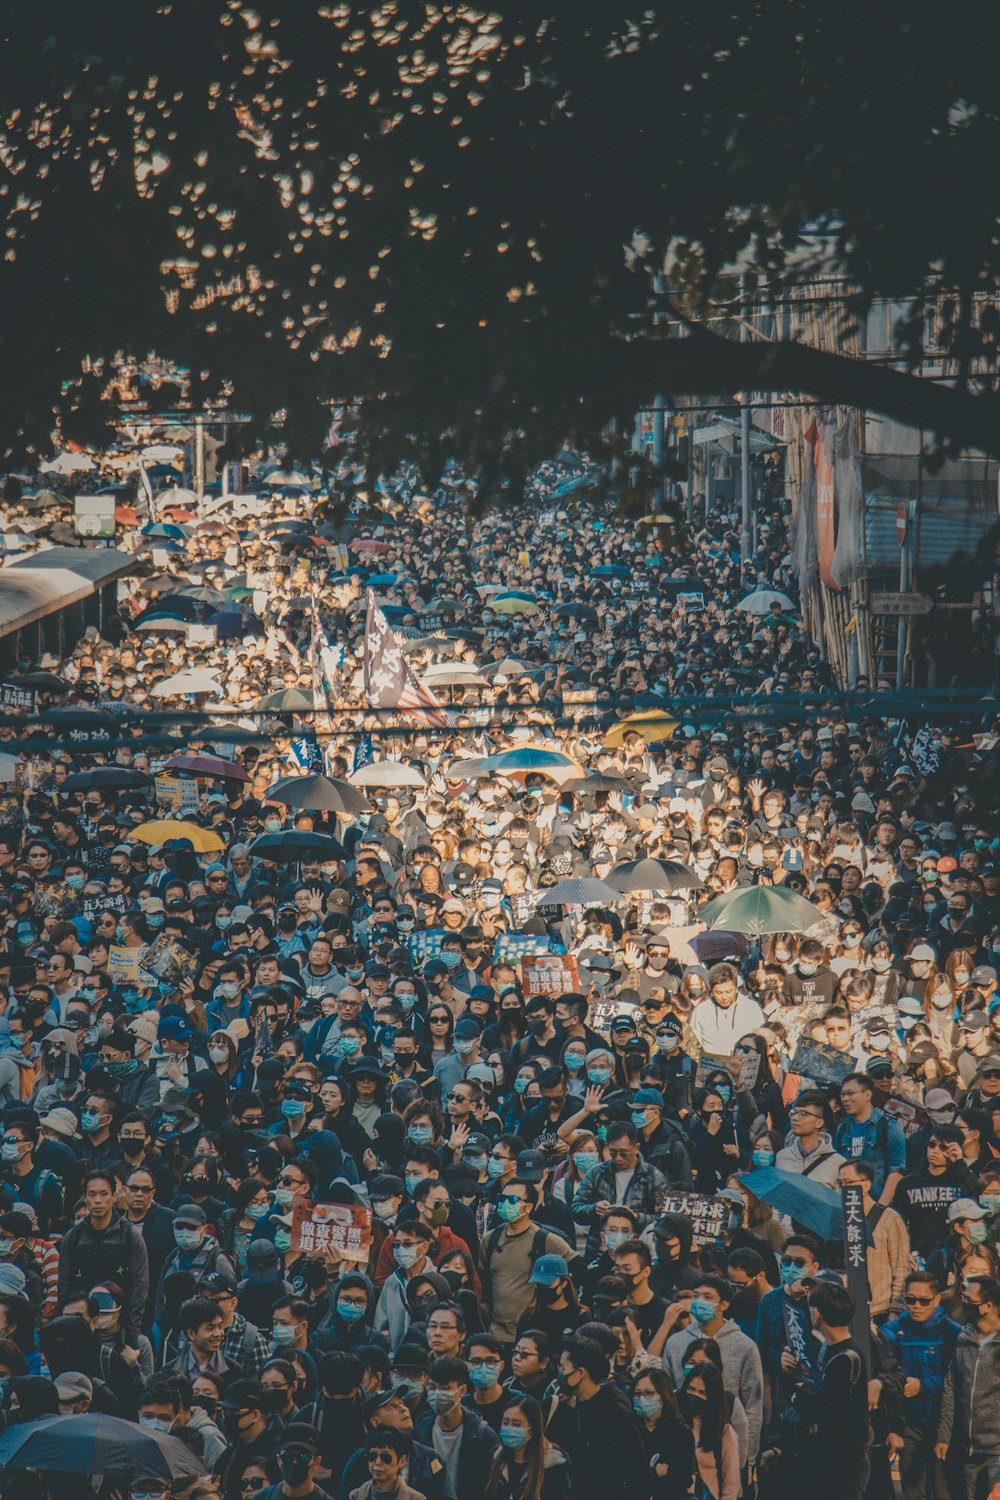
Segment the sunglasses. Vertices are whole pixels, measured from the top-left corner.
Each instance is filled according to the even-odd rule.
[[[917,1306],[924,1307],[929,1306],[934,1302],[934,1297],[922,1297],[911,1294],[904,1295],[904,1303],[908,1306]]]
[[[240,1489],[244,1491],[256,1492],[265,1488],[268,1484],[268,1480],[260,1476],[244,1476],[240,1482]]]
[[[787,1256],[782,1256],[782,1264],[804,1268],[809,1264],[805,1259]]]
[[[304,1180],[302,1179],[292,1178],[284,1173],[277,1180],[280,1185],[285,1186],[294,1187],[303,1186]]]
[[[369,1464],[378,1463],[388,1464],[392,1463],[396,1455],[390,1450],[370,1450],[366,1455]]]

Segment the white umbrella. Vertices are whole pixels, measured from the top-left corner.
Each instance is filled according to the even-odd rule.
[[[795,611],[796,607],[787,595],[779,591],[766,589],[759,589],[750,594],[738,603],[736,607],[740,610],[749,614],[762,617],[769,613],[776,603],[781,609]]]
[[[73,453],[66,451],[61,453],[53,460],[42,463],[39,467],[39,473],[46,473],[67,474],[91,470],[97,466],[95,460],[85,453]]]
[[[183,453],[182,447],[176,444],[164,443],[155,443],[144,448],[141,455],[144,462],[157,463],[171,463]]]
[[[264,483],[275,486],[292,485],[310,487],[312,482],[311,477],[299,470],[284,471],[277,469],[265,477]]]
[[[197,668],[183,671],[154,684],[151,689],[152,696],[169,696],[188,693],[222,693],[222,686],[215,674],[205,668]]]
[[[413,765],[395,760],[387,760],[365,764],[347,778],[352,785],[397,788],[407,787],[422,788],[426,786],[426,779]]]
[[[197,495],[191,490],[180,487],[172,487],[156,493],[154,504],[161,509],[168,506],[197,507],[198,501]]]

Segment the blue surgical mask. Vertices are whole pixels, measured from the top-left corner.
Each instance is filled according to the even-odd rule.
[[[517,1076],[514,1081],[514,1091],[519,1095],[523,1095],[527,1088],[531,1080],[526,1076]]]
[[[66,876],[66,883],[69,888],[75,891],[81,890],[85,883],[85,876],[81,873],[77,874],[71,874]]]
[[[526,1429],[503,1424],[499,1434],[501,1443],[505,1448],[516,1451],[524,1447],[528,1439],[528,1433]]]
[[[144,1429],[156,1431],[160,1433],[170,1433],[172,1424],[169,1419],[154,1417],[144,1417],[140,1415],[138,1419],[138,1425]]]
[[[215,999],[225,1002],[229,1002],[236,998],[239,992],[239,987],[237,983],[228,981],[218,983],[215,988],[213,994]]]
[[[250,1204],[246,1209],[246,1216],[254,1221],[259,1221],[266,1217],[271,1211],[269,1204],[265,1203],[263,1204]]]
[[[454,1042],[454,1049],[457,1055],[464,1057],[470,1055],[477,1045],[476,1039],[468,1038],[456,1038]]]
[[[272,1324],[272,1341],[274,1345],[287,1347],[294,1343],[297,1337],[295,1324]]]
[[[353,1323],[359,1321],[364,1318],[365,1310],[364,1306],[338,1299],[336,1306],[337,1312],[344,1322]]]
[[[578,1170],[581,1174],[585,1174],[598,1165],[600,1160],[599,1153],[595,1151],[580,1151],[574,1154],[573,1160]]]
[[[416,999],[415,993],[409,992],[397,992],[396,997],[402,1009],[407,1012],[412,1011],[415,1005]]]
[[[662,1400],[656,1395],[639,1395],[633,1398],[633,1411],[643,1419],[653,1419],[659,1416],[663,1408]]]
[[[759,1167],[772,1166],[775,1160],[775,1154],[773,1150],[765,1149],[755,1149],[752,1155],[752,1161],[754,1166]]]
[[[567,1070],[572,1073],[577,1073],[581,1071],[585,1064],[585,1060],[584,1055],[568,1053],[564,1055],[564,1064]]]
[[[175,1226],[173,1231],[175,1241],[179,1249],[189,1252],[197,1251],[202,1241],[202,1235],[200,1230],[180,1227]]]
[[[470,1367],[470,1379],[473,1386],[480,1389],[491,1389],[499,1383],[499,1372],[493,1365],[484,1365],[482,1366]]]
[[[706,1323],[712,1321],[718,1310],[717,1305],[709,1300],[695,1297],[691,1300],[690,1309],[693,1318],[700,1323]]]
[[[275,1231],[274,1241],[274,1245],[279,1254],[285,1254],[291,1249],[291,1233],[286,1229],[279,1229]]]
[[[296,1099],[286,1099],[281,1102],[280,1111],[284,1118],[291,1121],[302,1118],[306,1111],[306,1105],[304,1101]]]
[[[421,1146],[428,1145],[431,1141],[433,1137],[433,1128],[429,1125],[412,1125],[407,1128],[407,1135],[412,1144],[416,1146]]]
[[[460,963],[461,955],[452,951],[444,951],[439,955],[441,960],[445,965],[448,970],[452,971],[456,969]]]
[[[95,1132],[100,1128],[100,1117],[94,1110],[83,1110],[81,1117],[81,1126],[84,1132],[90,1133]]]
[[[788,1286],[795,1285],[802,1281],[806,1274],[806,1266],[781,1261],[779,1268],[780,1276],[783,1285]]]
[[[341,1055],[349,1057],[354,1056],[360,1052],[361,1044],[360,1038],[353,1036],[341,1037],[338,1045]]]
[[[405,1186],[407,1194],[412,1197],[417,1186],[423,1179],[419,1176],[407,1174],[404,1179]]]
[[[486,1165],[486,1169],[488,1177],[494,1180],[499,1179],[507,1169],[508,1163],[491,1155],[488,1159]]]
[[[994,1194],[982,1194],[979,1200],[982,1206],[992,1214],[1000,1213],[1000,1195]]]
[[[292,1206],[295,1197],[294,1190],[288,1187],[277,1187],[274,1191],[275,1206],[286,1209]]]
[[[633,1126],[637,1130],[643,1130],[646,1125],[646,1112],[643,1108],[642,1110],[635,1110],[631,1112],[631,1118]]]
[[[589,1067],[587,1070],[587,1077],[590,1083],[596,1086],[604,1086],[609,1082],[611,1075],[610,1070],[598,1067]]]
[[[412,1245],[396,1245],[393,1251],[394,1259],[397,1265],[404,1269],[412,1268],[419,1258],[419,1252],[417,1247]]]
[[[610,1254],[616,1251],[631,1237],[626,1233],[618,1231],[616,1232],[609,1232],[605,1234],[605,1242],[607,1250]]]

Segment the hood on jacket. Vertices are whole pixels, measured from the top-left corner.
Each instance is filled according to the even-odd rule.
[[[680,1241],[681,1253],[680,1258],[675,1262],[664,1257],[657,1263],[667,1266],[676,1265],[680,1268],[687,1263],[693,1240],[693,1224],[689,1218],[681,1214],[668,1212],[663,1214],[656,1220],[657,1238],[676,1238]]]

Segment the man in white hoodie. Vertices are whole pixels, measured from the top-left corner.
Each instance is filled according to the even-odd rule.
[[[690,1025],[704,1052],[716,1056],[731,1056],[740,1037],[756,1030],[764,1024],[764,1014],[759,1004],[747,994],[740,992],[738,971],[733,965],[723,962],[714,965],[709,972],[710,996],[695,1006],[691,1013]]]
[[[830,1115],[828,1103],[821,1091],[807,1090],[799,1093],[789,1111],[790,1132],[785,1145],[775,1155],[775,1168],[780,1171],[808,1176],[811,1180],[832,1188],[837,1188],[839,1169],[846,1161],[833,1147],[829,1131]]]

